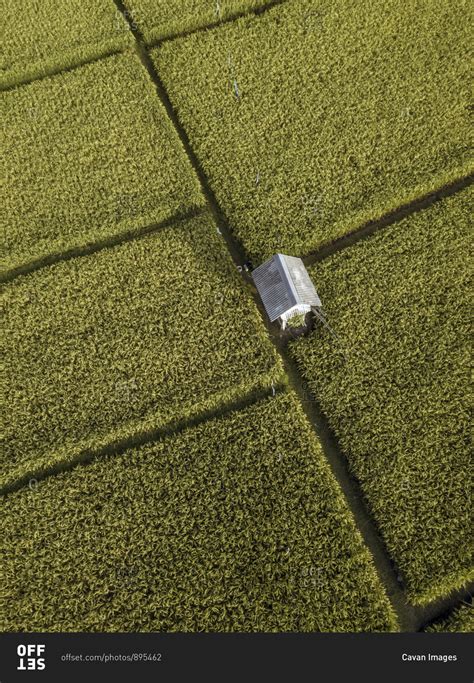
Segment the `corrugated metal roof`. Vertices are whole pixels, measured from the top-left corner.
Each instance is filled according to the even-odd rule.
[[[289,280],[286,270],[277,255],[267,261],[253,271],[252,276],[267,313],[272,322],[286,311],[297,303],[295,293],[289,284]]]
[[[301,259],[294,257],[281,255],[285,262],[287,267],[298,298],[298,303],[308,304],[314,306],[321,307],[321,302],[313,283]]]
[[[296,304],[306,304],[320,307],[321,303],[314,286],[301,259],[281,254],[277,254],[253,271],[252,276],[267,313],[272,322]]]

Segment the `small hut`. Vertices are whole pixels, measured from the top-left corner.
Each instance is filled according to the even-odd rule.
[[[285,329],[289,320],[298,316],[304,316],[312,310],[321,308],[321,302],[309,275],[301,259],[283,254],[276,254],[252,272],[252,277],[271,322],[279,320],[283,330]]]

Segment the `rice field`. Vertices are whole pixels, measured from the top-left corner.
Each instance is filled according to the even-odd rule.
[[[326,309],[327,316],[336,339],[326,327],[292,344],[291,349],[309,389],[321,405],[353,471],[359,481],[387,545],[405,581],[410,600],[423,605],[472,581],[471,498],[469,478],[470,456],[468,446],[470,435],[470,297],[471,272],[465,256],[470,244],[473,188],[446,199],[315,265],[310,271]]]
[[[197,181],[174,129],[156,95],[152,84],[136,55],[127,52],[82,66],[72,71],[34,82],[3,94],[1,112],[6,124],[0,130],[5,151],[5,178],[1,197],[8,223],[3,246],[5,271],[54,254],[81,247],[95,241],[142,228],[203,205],[204,201]]]
[[[3,298],[4,318],[3,354],[7,380],[6,405],[9,418],[5,426],[6,444],[1,457],[1,485],[10,484],[19,477],[34,476],[43,470],[140,433],[161,428],[258,391],[269,391],[284,380],[281,362],[267,338],[255,306],[243,286],[211,219],[206,214],[152,235],[30,273],[6,285]]]
[[[129,20],[133,27],[139,30],[148,44],[154,43],[160,40],[176,36],[181,33],[207,27],[205,26],[237,16],[242,13],[262,8],[271,3],[273,0],[126,0],[127,14]]]
[[[22,0],[0,0],[0,11],[4,30],[2,34],[2,48],[0,54],[0,83],[1,87],[10,86],[21,80],[42,77],[59,67],[66,68],[84,60],[94,58],[133,44],[133,39],[127,23],[112,0],[83,0],[79,2],[72,0],[29,2]]]
[[[428,628],[428,632],[449,632],[453,633],[457,632],[472,633],[474,632],[474,610],[472,605],[464,604],[454,611],[450,616],[443,620],[434,624]]]
[[[4,404],[0,464],[0,553],[0,631],[236,631],[303,632],[473,631],[469,595],[474,584],[469,475],[471,273],[468,264],[473,203],[469,71],[471,4],[466,1],[322,0],[98,0],[24,3],[0,1],[6,31],[0,57],[0,131],[4,170],[1,188],[3,355]],[[283,332],[268,320],[251,277],[252,269],[277,252],[304,258],[330,324]]]
[[[328,631],[395,630],[396,620],[367,550],[294,395],[283,395],[258,402],[244,411],[231,413],[155,443],[76,468],[11,495],[3,506],[0,541],[6,560],[0,595],[0,630],[125,631]]]
[[[401,12],[398,0],[374,3],[370,0],[304,0],[282,4],[257,17],[249,16],[209,31],[200,32],[161,45],[151,53],[190,141],[234,232],[250,256],[258,263],[278,251],[301,256],[420,196],[473,171],[469,121],[470,93],[468,67],[471,37],[469,27],[472,5],[466,1],[406,1]]]

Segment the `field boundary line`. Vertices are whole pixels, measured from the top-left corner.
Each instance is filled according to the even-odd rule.
[[[459,602],[469,597],[474,591],[474,582],[454,590],[446,597],[436,599],[425,605],[415,605],[409,602],[405,588],[403,574],[389,552],[378,525],[365,501],[365,497],[358,481],[352,473],[346,456],[329,424],[328,419],[320,404],[306,386],[302,387],[302,378],[296,361],[286,353],[287,338],[278,336],[269,330],[270,335],[282,358],[286,372],[290,380],[290,385],[297,394],[309,422],[315,431],[321,444],[325,457],[342,492],[365,544],[371,552],[377,571],[399,620],[400,630],[404,632],[417,632],[456,607]],[[262,305],[260,309],[263,317],[264,311]]]
[[[262,15],[276,7],[286,4],[293,0],[269,0],[268,3],[262,6],[239,11],[234,14],[223,19],[217,19],[204,25],[193,28],[185,29],[174,34],[160,38],[153,39],[148,42],[142,37],[142,42],[148,49],[152,49],[164,43],[173,41],[203,32],[221,27],[247,17],[258,16]]]
[[[49,65],[45,65],[44,70],[30,72],[33,67],[33,62],[28,71],[28,64],[23,67],[24,75],[12,76],[12,81],[7,84],[0,84],[0,92],[8,92],[35,82],[70,72],[85,65],[91,64],[111,56],[133,49],[134,45],[133,43],[106,47],[93,56],[75,59],[70,63],[65,59],[61,60],[61,54]],[[258,16],[280,5],[286,4],[292,0],[269,0],[268,4],[248,10],[242,10],[224,19],[217,20],[196,28],[192,28],[146,42],[139,29],[134,27],[128,19],[128,14],[133,11],[120,1],[113,0],[118,10],[124,17],[129,26],[131,33],[140,35],[140,39],[147,48],[151,49],[163,43],[180,39],[201,32],[214,29],[239,20],[248,16]],[[91,45],[100,45],[100,43],[93,44]]]
[[[243,266],[249,259],[239,241],[227,230],[228,222],[218,203],[213,191],[210,186],[204,171],[192,147],[187,134],[176,113],[166,90],[157,72],[146,48],[140,37],[139,32],[135,31],[137,42],[136,48],[139,59],[146,70],[156,90],[158,97],[174,127],[190,163],[200,183],[202,192],[207,203],[207,207],[211,212],[218,228],[224,228],[221,232],[233,260],[237,266]],[[118,5],[123,5],[119,0],[113,0]]]
[[[171,437],[176,436],[185,431],[211,420],[222,418],[232,413],[241,411],[261,401],[273,396],[275,392],[287,391],[285,385],[280,383],[273,388],[253,390],[242,398],[225,402],[216,407],[204,410],[191,417],[174,420],[166,425],[153,429],[138,431],[133,435],[126,438],[110,442],[98,448],[84,449],[73,458],[59,461],[48,467],[32,470],[10,482],[0,488],[0,495],[4,497],[29,486],[31,482],[35,482],[35,488],[40,486],[41,482],[49,478],[72,470],[77,466],[83,464],[89,464],[101,458],[108,456],[120,457],[128,450],[156,442]]]
[[[467,593],[465,596],[461,596],[456,603],[452,605],[445,611],[437,614],[429,621],[423,624],[419,631],[422,632],[428,627],[444,621],[451,617],[456,609],[460,608],[463,604],[466,605],[472,609],[474,609],[473,595],[474,593],[474,582],[467,587]]]
[[[360,227],[301,257],[306,267],[310,266],[327,258],[340,251],[366,239],[378,232],[410,216],[431,206],[441,200],[462,191],[474,183],[474,172],[428,193],[393,210],[388,212],[378,219],[369,221]]]
[[[55,65],[45,69],[43,73],[39,73],[35,75],[26,73],[23,77],[21,75],[11,83],[7,85],[0,85],[0,92],[5,93],[12,91],[18,88],[27,86],[33,83],[42,81],[59,75],[68,73],[82,67],[102,60],[117,54],[123,53],[133,50],[134,46],[133,43],[128,45],[116,46],[111,47],[96,55],[79,59],[72,64],[58,61]]]
[[[90,255],[106,249],[111,248],[139,239],[143,238],[197,217],[206,213],[207,207],[203,205],[182,213],[176,213],[160,222],[147,225],[140,228],[128,230],[81,246],[73,247],[62,252],[56,252],[4,271],[0,276],[0,285],[11,282],[21,275],[25,275],[55,264],[73,259]]]
[[[418,612],[419,632],[424,632],[426,628],[438,622],[446,619],[451,616],[455,609],[469,602],[472,606],[472,597],[474,593],[474,582],[472,582],[464,588],[453,592],[449,597],[438,600],[424,607],[417,608]]]

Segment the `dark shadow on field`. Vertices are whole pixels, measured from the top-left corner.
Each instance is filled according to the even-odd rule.
[[[454,610],[462,604],[470,604],[472,609],[472,597],[474,593],[474,582],[472,582],[465,588],[454,592],[448,597],[435,601],[424,607],[418,607],[414,608],[415,615],[418,621],[419,626],[418,631],[423,631],[429,626],[435,622],[439,622],[443,621],[451,616]]]
[[[203,26],[195,28],[188,29],[166,37],[147,43],[147,48],[152,48],[157,46],[162,43],[167,42],[186,37],[193,34],[217,28],[227,24],[232,23],[242,18],[262,15],[273,8],[288,2],[288,0],[267,0],[266,4],[259,7],[244,9],[223,19],[218,19]],[[123,3],[115,1],[117,5],[122,5]]]
[[[5,283],[10,282],[20,275],[24,275],[29,273],[54,264],[61,261],[67,261],[75,258],[92,254],[107,248],[111,248],[119,245],[157,232],[173,225],[179,222],[189,220],[198,216],[204,213],[206,207],[197,207],[179,214],[175,214],[169,218],[159,223],[143,226],[143,227],[115,234],[96,241],[92,241],[83,245],[71,248],[63,252],[53,253],[26,263],[6,271],[0,274],[0,283]]]
[[[163,427],[141,431],[125,439],[114,441],[99,449],[86,449],[73,458],[60,461],[46,468],[35,470],[31,470],[21,477],[0,489],[0,495],[5,496],[26,487],[39,491],[41,487],[41,482],[49,477],[57,475],[71,470],[78,465],[87,464],[106,456],[120,457],[129,449],[139,447],[146,444],[162,440],[210,420],[226,415],[230,412],[242,410],[272,395],[272,390],[257,390],[250,393],[243,398],[200,413],[192,417],[174,421]],[[275,388],[283,390],[283,386]]]
[[[314,252],[302,257],[305,265],[308,267],[316,263],[321,261],[344,248],[349,247],[360,241],[369,237],[378,231],[395,223],[407,217],[412,214],[428,207],[435,203],[460,191],[468,187],[474,183],[474,173],[442,187],[414,201],[408,203],[387,214],[376,220],[370,221],[356,230],[321,247]]]
[[[458,590],[452,591],[449,596],[435,600],[426,606],[416,606],[409,603],[406,596],[406,585],[401,571],[388,552],[377,524],[366,504],[364,495],[359,483],[351,471],[346,457],[319,403],[311,393],[295,362],[286,349],[288,341],[293,338],[292,334],[281,330],[277,323],[270,323],[253,284],[254,296],[270,338],[281,356],[292,388],[296,392],[310,424],[314,427],[326,458],[348,504],[364,542],[372,554],[377,571],[399,620],[400,630],[406,632],[424,631],[429,624],[447,616],[463,601],[469,600],[474,590],[474,582]],[[293,333],[297,336],[305,335],[308,330],[306,326]]]

